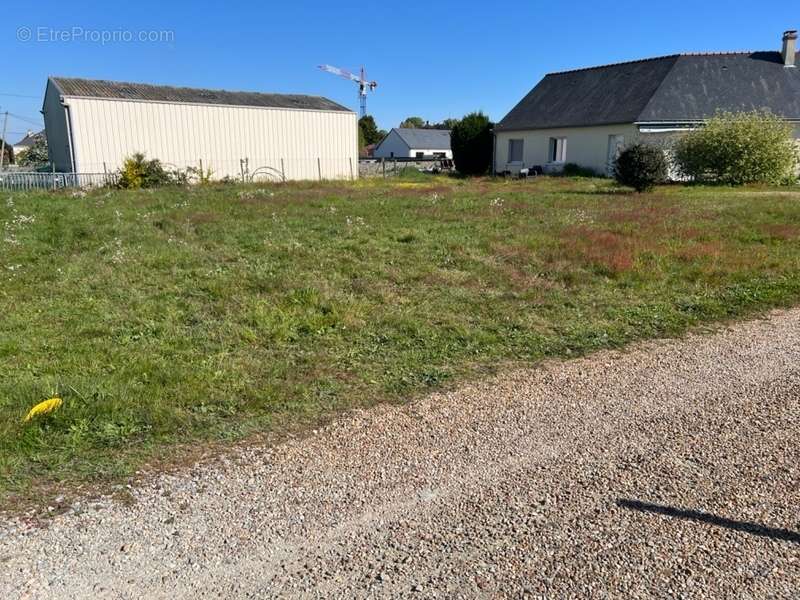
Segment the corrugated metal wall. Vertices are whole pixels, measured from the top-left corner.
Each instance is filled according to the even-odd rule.
[[[167,166],[184,169],[202,162],[204,169],[212,168],[214,178],[241,176],[241,159],[246,159],[249,173],[284,173],[287,179],[346,179],[358,177],[357,124],[355,113],[344,112],[202,105],[79,98],[66,98],[71,118],[76,170],[80,172],[101,172],[120,168],[125,158],[136,152],[143,152],[150,158],[158,158]]]

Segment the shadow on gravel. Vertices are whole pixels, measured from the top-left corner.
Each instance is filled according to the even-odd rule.
[[[800,544],[800,533],[795,532],[785,529],[767,527],[756,523],[742,521],[738,521],[699,511],[679,509],[673,507],[648,503],[636,500],[624,499],[619,499],[615,502],[619,507],[650,513],[654,513],[694,521],[701,522],[742,532],[778,540]]]

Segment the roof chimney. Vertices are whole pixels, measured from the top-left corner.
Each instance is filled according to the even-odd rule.
[[[781,53],[785,68],[786,67],[795,67],[796,55],[796,42],[798,35],[796,30],[789,30],[784,32],[782,39],[782,49]]]

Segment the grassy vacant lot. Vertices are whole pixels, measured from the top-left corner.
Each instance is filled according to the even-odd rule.
[[[304,426],[344,408],[397,400],[494,366],[578,354],[647,337],[677,334],[690,326],[800,300],[800,193],[775,190],[667,187],[646,195],[623,193],[604,180],[541,179],[534,182],[434,179],[408,181],[278,185],[260,188],[227,186],[132,192],[97,191],[82,197],[44,193],[5,193],[0,200],[0,425],[0,493],[6,500],[56,482],[108,481],[130,473],[146,460],[168,455],[174,443],[240,438],[249,434]],[[65,401],[53,416],[22,424],[27,408],[55,393]]]

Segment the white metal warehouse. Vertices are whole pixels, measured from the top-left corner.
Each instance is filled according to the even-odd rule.
[[[355,113],[331,100],[316,96],[224,91],[57,77],[50,77],[47,84],[43,112],[51,160],[59,172],[99,173],[115,171],[121,167],[126,157],[138,152],[160,160],[169,168],[185,169],[189,167],[211,169],[213,178],[284,179],[288,180],[349,179],[358,177],[357,121]]]

